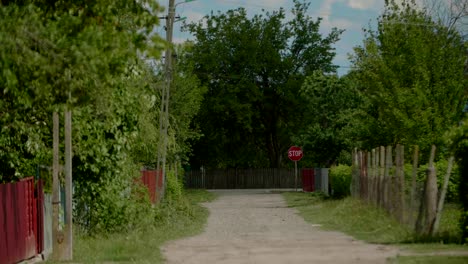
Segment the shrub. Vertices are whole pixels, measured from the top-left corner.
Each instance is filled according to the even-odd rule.
[[[460,172],[457,164],[453,164],[446,195],[446,202],[459,202],[459,195],[458,188],[460,180]],[[438,189],[440,193],[443,186],[444,178],[446,174],[448,165],[448,161],[444,159],[437,161],[434,165],[436,170]],[[417,181],[421,182],[425,181],[426,177],[426,172],[428,168],[428,164],[423,164],[418,167],[417,176]],[[412,164],[405,164],[405,175],[407,182],[411,182],[412,172]]]
[[[345,165],[337,165],[339,166],[332,167],[329,172],[331,188],[332,190],[330,195],[334,198],[342,198],[350,195],[350,188],[352,176],[352,171],[351,166]]]

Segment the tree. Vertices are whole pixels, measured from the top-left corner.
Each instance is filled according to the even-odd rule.
[[[468,0],[451,0],[445,1],[429,0],[425,0],[424,2],[428,13],[445,26],[450,29],[458,30],[462,35],[466,35],[468,28]]]
[[[337,68],[331,63],[335,54],[332,45],[337,41],[342,30],[333,29],[329,35],[322,37],[319,31],[321,19],[313,20],[307,13],[309,5],[295,0],[295,6],[292,11],[295,18],[286,22],[285,12],[282,8],[277,11],[258,14],[249,19],[245,9],[241,8],[207,16],[200,22],[187,25],[186,29],[196,37],[187,59],[193,63],[195,74],[208,89],[197,121],[203,136],[195,145],[195,155],[199,163],[216,167],[258,167],[265,166],[278,167],[282,165],[286,151],[291,143],[291,136],[298,127],[302,118],[301,100],[298,95],[299,89],[305,77],[317,69],[326,73],[334,72]]]
[[[310,163],[308,166],[329,167],[336,162],[342,152],[348,151],[353,147],[347,129],[351,120],[350,115],[360,104],[360,99],[350,78],[346,77],[339,77],[336,75],[326,75],[321,72],[317,71],[306,78],[300,90],[300,95],[304,100],[304,124],[295,142],[300,142],[300,144],[308,154],[304,161]]]
[[[0,95],[2,99],[0,106],[0,121],[2,125],[0,159],[4,165],[1,172],[1,181],[8,181],[34,174],[36,164],[47,164],[51,156],[51,121],[52,112],[63,108],[67,105],[76,109],[83,106],[102,105],[121,83],[122,77],[137,58],[137,49],[158,57],[157,39],[153,47],[148,41],[147,34],[157,22],[157,17],[151,15],[144,7],[144,1],[140,3],[122,0],[105,2],[79,1],[71,3],[44,1],[22,1],[16,2],[2,1],[6,6],[0,6],[1,23],[0,36],[1,52]],[[155,11],[158,5],[148,3]]]
[[[453,129],[450,133],[449,138],[451,142],[450,146],[454,152],[458,162],[461,179],[459,183],[458,189],[459,193],[460,201],[463,207],[463,213],[460,220],[460,225],[462,233],[462,243],[466,243],[468,240],[468,114],[465,114],[465,120],[461,123],[459,127]]]
[[[158,5],[149,1],[118,0],[114,1],[76,1],[72,3],[60,1],[2,1],[0,8],[0,89],[0,163],[0,182],[9,182],[34,174],[37,164],[50,165],[52,158],[52,112],[71,108],[73,115],[73,163],[76,224],[80,224],[88,231],[110,231],[128,226],[127,222],[133,217],[127,206],[129,195],[128,188],[139,175],[141,157],[137,151],[141,143],[135,140],[140,135],[143,142],[157,144],[154,140],[145,142],[143,132],[157,131],[155,115],[148,114],[158,102],[156,82],[144,79],[148,75],[139,54],[145,54],[154,58],[158,57],[162,48],[162,40],[150,37],[149,33],[158,22],[157,17],[148,10],[149,6],[157,13]],[[156,149],[155,145],[147,147]]]
[[[402,6],[396,4],[392,1],[388,1],[383,15],[379,18],[377,31],[369,30],[362,46],[356,48],[352,60],[354,66],[353,75],[357,82],[364,101],[364,107],[361,111],[361,118],[356,120],[362,128],[359,137],[367,148],[390,144],[413,144],[418,145],[424,150],[429,150],[431,144],[438,144],[442,142],[443,134],[450,128],[458,124],[461,118],[461,110],[466,99],[465,87],[467,82],[463,74],[465,59],[463,55],[465,51],[464,43],[458,32],[432,20],[428,14],[420,10],[410,1],[404,1]]]

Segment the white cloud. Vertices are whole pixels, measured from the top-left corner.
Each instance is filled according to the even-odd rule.
[[[173,39],[173,43],[180,44],[185,42],[191,38],[184,37],[186,38],[182,37],[174,37]]]
[[[329,30],[334,27],[339,29],[354,30],[361,30],[361,25],[357,20],[353,20],[345,18],[339,17],[335,14],[333,14],[333,4],[343,2],[346,0],[324,0],[321,6],[314,15],[323,18],[321,25],[323,27],[327,30]],[[348,0],[351,1],[370,1],[368,0]],[[374,0],[369,0],[372,1]]]
[[[424,0],[416,0],[415,2],[417,7],[422,8],[424,5]],[[402,3],[406,1],[409,1],[407,0],[395,0],[396,3],[400,6],[402,6]]]
[[[288,1],[286,0],[259,0],[255,1],[248,1],[249,4],[254,4],[259,6],[262,7],[274,9],[278,9],[281,7],[287,6]]]
[[[186,17],[187,17],[186,22],[190,23],[191,22],[197,22],[201,20],[205,15],[205,14],[199,12],[191,11],[193,10],[188,10],[181,13],[181,16]]]
[[[328,20],[329,26],[339,28],[337,29],[353,30],[361,30],[362,28],[360,24],[354,21],[347,19],[342,18],[338,18],[336,19]]]
[[[350,8],[364,10],[373,9],[379,5],[382,1],[370,0],[348,0],[347,3],[347,4]]]

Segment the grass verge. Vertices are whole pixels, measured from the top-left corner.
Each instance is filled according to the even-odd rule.
[[[296,208],[304,219],[309,222],[322,225],[323,229],[341,231],[350,235],[358,239],[374,243],[381,243],[385,244],[394,243],[400,243],[406,241],[410,238],[410,231],[406,228],[401,226],[396,220],[389,218],[385,212],[378,208],[368,206],[360,201],[352,198],[347,198],[340,200],[324,200],[321,196],[307,193],[299,193],[289,192],[283,194],[288,206]]]
[[[388,261],[390,262],[388,263],[409,264],[438,264],[442,263],[447,264],[464,264],[468,263],[468,257],[466,256],[400,256],[396,258]]]
[[[321,225],[326,230],[335,230],[343,232],[358,239],[372,243],[389,244],[393,244],[401,249],[404,255],[391,260],[391,263],[468,263],[468,249],[467,245],[447,244],[442,243],[445,241],[451,241],[450,238],[456,237],[459,231],[458,226],[458,222],[460,211],[456,205],[446,205],[440,224],[440,243],[416,243],[415,238],[410,229],[400,224],[383,210],[367,204],[359,200],[350,197],[340,200],[324,199],[323,196],[311,193],[307,193],[285,192],[283,195],[288,205],[297,209],[302,217],[308,222]],[[434,259],[435,262],[428,262],[427,259]],[[427,254],[432,256],[423,256]]]
[[[202,232],[208,216],[208,210],[200,205],[201,202],[207,202],[215,199],[215,194],[202,190],[188,190],[185,194],[183,200],[175,204],[166,204],[158,207],[157,220],[154,224],[140,230],[119,234],[111,234],[106,236],[94,237],[81,236],[77,234],[74,241],[74,263],[112,263],[116,262],[121,263],[162,263],[163,259],[160,250],[160,246],[167,241],[189,236],[195,235]]]

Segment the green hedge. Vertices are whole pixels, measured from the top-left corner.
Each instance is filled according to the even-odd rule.
[[[350,188],[352,176],[352,171],[351,166],[345,165],[339,165],[330,168],[329,177],[330,177],[331,193],[332,198],[342,198],[350,195]]]

